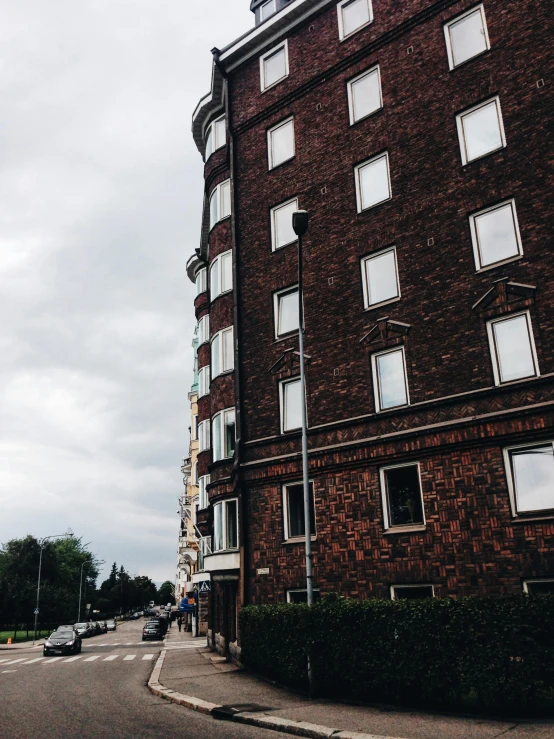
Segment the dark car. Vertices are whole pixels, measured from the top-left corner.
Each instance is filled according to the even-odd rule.
[[[164,619],[155,619],[146,623],[143,628],[142,637],[142,642],[150,639],[155,640],[161,640],[165,635],[167,628],[164,624]]]
[[[112,619],[113,620],[107,620],[106,623],[106,627],[107,631],[116,631],[117,625],[116,621]]]
[[[62,627],[51,634],[49,638],[45,640],[43,652],[45,657],[54,654],[80,654],[82,647],[81,639],[77,632],[72,628],[64,628]]]
[[[82,622],[80,623],[76,623],[73,628],[76,631],[80,638],[86,638],[90,637],[93,633],[93,631],[90,623],[86,622]]]

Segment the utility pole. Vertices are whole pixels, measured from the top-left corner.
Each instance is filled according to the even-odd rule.
[[[73,537],[74,533],[66,533],[58,535],[53,535],[42,538],[39,543],[40,543],[39,569],[38,574],[37,591],[36,606],[34,614],[34,628],[33,645],[35,644],[36,640],[39,611],[40,599],[41,577],[42,562],[43,550],[46,543],[49,540],[57,538]]]

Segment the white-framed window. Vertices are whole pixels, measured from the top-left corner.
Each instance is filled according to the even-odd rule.
[[[208,497],[207,488],[210,482],[210,475],[205,475],[200,477],[198,481],[199,493],[199,508],[204,509],[208,507],[209,503]]]
[[[192,418],[191,433],[191,441],[197,441],[198,439],[198,414],[193,414]]]
[[[296,286],[274,293],[274,305],[275,333],[277,339],[290,333],[298,331],[299,321],[298,287]]]
[[[196,286],[196,294],[197,296],[201,294],[206,291],[207,287],[207,268],[203,268],[198,270],[196,274],[195,282]]]
[[[280,391],[281,427],[281,432],[284,433],[301,428],[302,424],[301,389],[301,382],[299,377],[294,379],[282,381],[279,386]]]
[[[289,75],[288,46],[287,39],[285,41],[264,54],[260,58],[260,83],[262,92],[272,87],[284,79]]]
[[[386,249],[370,255],[361,260],[362,279],[364,299],[364,305],[366,309],[371,308],[391,302],[400,298],[400,290],[396,252],[396,247],[392,246]]]
[[[296,242],[298,238],[293,229],[292,220],[293,213],[299,210],[298,199],[294,198],[270,209],[271,224],[272,250],[273,251]]]
[[[405,530],[420,529],[425,527],[425,520],[419,462],[385,467],[380,469],[381,489],[384,518],[384,527],[386,531],[393,530]]]
[[[236,433],[235,408],[230,408],[219,412],[212,417],[212,438],[213,462],[223,459],[233,457],[235,449]]]
[[[490,43],[485,14],[484,5],[479,5],[448,22],[444,27],[449,66],[451,70],[490,49]]]
[[[222,116],[210,123],[207,130],[206,139],[205,161],[207,161],[214,152],[226,145],[226,123],[225,116]]]
[[[431,584],[411,584],[407,585],[390,585],[391,599],[393,600],[408,599],[419,599],[434,598],[434,586]]]
[[[525,580],[523,583],[523,592],[529,595],[535,595],[554,594],[554,578],[539,578],[535,579]]]
[[[373,354],[371,358],[376,410],[380,411],[410,405],[405,359],[404,347],[403,346]]]
[[[337,9],[338,15],[339,37],[342,40],[348,37],[360,29],[370,24],[373,20],[373,12],[371,0],[341,0],[338,4]]]
[[[511,504],[514,516],[534,514],[546,511],[554,513],[554,441],[548,441],[504,449],[504,456]]]
[[[307,589],[291,589],[286,591],[287,601],[288,603],[301,604],[307,604]],[[319,588],[313,588],[313,595],[314,601],[320,600],[321,593]]]
[[[525,311],[489,321],[487,326],[494,376],[496,385],[540,375],[530,316],[529,312]]]
[[[357,204],[357,209],[358,213],[375,206],[385,201],[389,200],[392,196],[390,178],[388,153],[385,152],[355,167],[355,173]]]
[[[204,343],[209,342],[209,334],[210,330],[209,323],[209,314],[205,314],[202,318],[199,319],[197,332],[198,342],[199,347]]]
[[[371,115],[383,107],[380,73],[380,69],[378,65],[364,72],[348,82],[347,86],[350,120],[351,125]]]
[[[234,369],[234,332],[232,326],[215,334],[211,342],[211,376],[212,380],[219,375],[223,373]]]
[[[283,485],[282,492],[283,507],[284,541],[304,539],[306,530],[305,528],[304,505],[303,482],[296,482]],[[310,533],[312,538],[316,537],[315,509],[313,487],[313,482],[310,481]]]
[[[206,420],[198,423],[198,429],[199,451],[200,452],[206,451],[210,449],[210,421]]]
[[[214,527],[213,552],[238,549],[238,499],[234,499],[221,502],[214,505]]]
[[[208,365],[199,370],[198,377],[198,398],[204,397],[210,393],[210,366]]]
[[[294,118],[290,118],[274,126],[267,131],[269,169],[272,169],[293,158],[295,153]]]
[[[192,485],[196,486],[198,483],[198,464],[199,463],[195,462],[192,464],[191,473],[191,479]]]
[[[506,141],[499,96],[497,96],[473,107],[457,115],[456,119],[462,160],[463,165],[506,147]]]
[[[268,0],[260,6],[260,22],[264,21],[276,12],[276,0]]]
[[[469,219],[475,260],[477,270],[485,269],[521,256],[523,251],[516,209],[515,200],[511,199],[471,215]]]
[[[228,250],[214,259],[210,267],[210,299],[212,301],[220,295],[233,290],[232,271],[232,250]]]
[[[210,196],[210,230],[220,221],[231,215],[231,187],[230,180],[226,180],[215,187]]]

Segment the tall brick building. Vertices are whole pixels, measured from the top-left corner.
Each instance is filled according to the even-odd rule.
[[[300,208],[310,212],[310,228],[304,240],[304,293],[310,476],[313,495],[314,587],[353,598],[500,595],[554,587],[554,421],[553,66],[551,7],[536,0],[412,0],[252,0],[256,27],[214,55],[211,89],[193,112],[193,137],[205,161],[205,204],[200,248],[189,261],[188,274],[198,284],[195,308],[199,326],[199,520],[203,533],[203,585],[210,581],[210,637],[219,650],[233,650],[237,637],[237,612],[242,604],[302,600],[305,580],[301,480],[297,320],[297,244],[290,224],[293,211]]]

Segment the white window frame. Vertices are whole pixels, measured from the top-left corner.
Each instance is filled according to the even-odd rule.
[[[274,47],[260,57],[260,88],[262,93],[276,86],[289,76],[289,64],[288,43],[288,39],[286,39]],[[274,55],[282,49],[284,49],[285,55],[285,74],[277,80],[269,85],[265,85],[265,60]]]
[[[196,461],[192,464],[191,469],[191,482],[193,486],[197,486],[198,484],[198,462]]]
[[[523,255],[523,249],[518,219],[515,201],[515,199],[510,199],[484,209],[469,216],[471,235],[475,261],[476,271],[484,271],[512,261],[520,259]],[[518,249],[518,253],[512,256],[502,260],[483,265],[481,259],[481,254],[476,223],[477,218],[486,214],[502,208],[508,205],[512,206],[511,207],[512,216]]]
[[[283,523],[284,541],[287,543],[301,542],[305,540],[305,534],[298,536],[291,536],[289,528],[289,517],[288,494],[288,488],[303,486],[303,480],[296,480],[298,481],[289,482],[282,485],[282,499]],[[314,533],[311,534],[311,540],[315,541],[317,537],[317,528],[315,500],[314,483],[312,479],[309,479],[309,483],[312,499],[314,515]]]
[[[409,462],[400,464],[383,466],[379,469],[381,496],[383,512],[384,533],[398,533],[416,531],[421,531],[426,529],[425,501],[424,500],[421,476],[421,468],[419,462]],[[415,467],[417,468],[423,518],[423,523],[394,526],[391,525],[391,520],[388,503],[386,472],[390,470],[406,467]]]
[[[435,588],[433,584],[429,583],[420,583],[418,584],[396,584],[390,586],[390,590],[391,600],[400,600],[396,595],[396,589],[412,589],[431,588],[431,598],[435,598]]]
[[[210,474],[199,477],[198,484],[199,489],[198,500],[199,509],[204,510],[209,506],[209,502],[207,490],[207,487],[210,483],[211,477]]]
[[[346,35],[344,32],[344,21],[342,9],[345,6],[356,0],[341,0],[337,6],[339,37],[340,41],[343,41],[351,37],[359,31],[373,23],[374,17],[372,4],[372,0],[366,0],[369,12],[369,21],[360,26]]]
[[[500,100],[499,96],[494,96],[468,109],[463,111],[456,116],[456,122],[459,140],[461,159],[464,166],[473,162],[478,161],[499,151],[507,147],[506,139]],[[474,113],[480,109],[495,103],[502,145],[485,153],[471,159],[468,158],[468,153],[466,143],[466,137],[464,125],[464,118]]]
[[[367,160],[355,166],[354,170],[355,176],[357,211],[359,213],[365,212],[392,199],[392,189],[390,173],[390,165],[388,151],[386,151]],[[387,179],[388,183],[389,197],[379,201],[365,208],[361,208],[363,203],[360,172],[365,167],[382,158],[385,158],[387,167]]]
[[[228,450],[226,448],[226,423],[225,423],[227,415],[232,413],[234,415],[235,423],[235,450],[236,448],[236,411],[235,407],[231,407],[222,410],[216,413],[212,417],[212,440],[213,462],[229,459],[233,458],[234,454],[228,454]],[[221,417],[220,439],[219,439],[222,456],[217,458],[215,455],[215,446],[213,438],[214,437],[213,430],[214,420],[219,417]]]
[[[347,82],[347,92],[349,109],[350,125],[352,126],[372,116],[376,113],[383,109],[383,104],[382,87],[380,71],[380,65],[377,64]],[[369,113],[359,118],[355,118],[353,85],[365,77],[373,74],[377,73],[379,92],[380,106]]]
[[[261,5],[259,10],[260,14],[260,22],[263,22],[273,15],[276,11],[276,0],[268,0]],[[266,15],[263,10],[269,6],[273,9]]]
[[[197,441],[198,439],[198,414],[196,413],[197,414],[193,414],[192,418],[191,431],[191,441]]]
[[[210,394],[210,382],[211,372],[210,365],[206,365],[199,370],[198,375],[198,399],[206,396]]]
[[[195,280],[196,288],[196,296],[198,296],[207,290],[207,268],[203,267],[196,272]]]
[[[209,343],[210,339],[210,327],[209,314],[205,314],[198,322],[198,329],[197,333],[199,342],[197,347],[199,347],[205,343]]]
[[[483,4],[473,7],[469,10],[455,17],[444,25],[444,29],[449,67],[451,71],[473,60],[486,53],[491,48],[485,12]],[[473,14],[480,10],[486,43],[486,49],[456,65],[454,59],[454,54],[450,29],[454,25],[463,20],[464,18]]]
[[[280,310],[280,298],[288,294],[299,293],[298,285],[296,285],[274,292],[274,321],[275,337],[277,341],[285,337],[289,337],[296,334],[298,332],[298,328],[292,330],[284,333],[278,333]]]
[[[296,593],[306,593],[307,595],[307,589],[305,588],[293,588],[286,591],[287,603],[291,603],[293,602],[291,596],[291,594]],[[319,593],[320,595],[321,591],[320,588],[313,588],[313,593]]]
[[[210,195],[209,203],[210,231],[221,221],[231,216],[232,212],[232,208],[231,207],[228,213],[223,213],[222,206],[223,199],[222,196],[222,192],[225,187],[229,187],[229,201],[231,205],[230,179],[228,179],[215,186]],[[216,220],[212,223],[211,217],[212,209],[212,200],[215,196],[217,199],[217,213]]]
[[[210,439],[211,441],[210,426],[210,420],[208,419],[203,421],[198,424],[199,453],[204,452],[210,450],[211,446]]]
[[[234,327],[230,326],[217,332],[212,338],[210,343],[211,353],[211,380],[213,381],[216,377],[234,370]],[[231,333],[232,354],[230,359],[225,351],[224,353],[225,343],[224,335]],[[215,342],[219,342],[219,361],[220,365],[219,372],[214,361],[214,353],[213,346]]]
[[[227,142],[226,125],[223,128],[223,139],[222,143],[217,135],[218,128],[217,124],[224,120],[225,123],[225,115],[222,115],[210,122],[206,130],[205,141],[207,150],[207,144],[210,134],[212,138],[212,148],[205,158],[206,163],[214,153],[225,146]]]
[[[299,211],[299,202],[297,197],[294,197],[273,207],[270,209],[271,231],[272,251],[276,251],[297,242],[298,237],[295,233],[293,240],[281,245],[277,245],[277,239],[276,216],[277,212],[285,207],[290,206],[293,202],[295,205],[295,210]]]
[[[227,250],[216,257],[211,263],[209,273],[210,297],[211,302],[221,295],[225,294],[233,290],[233,284],[230,288],[223,290],[223,271],[222,267],[224,260],[231,259],[231,282],[232,280],[232,250]],[[212,294],[211,289],[211,274],[216,262],[218,270],[217,289],[216,294]]]
[[[507,385],[518,382],[522,382],[540,376],[540,372],[534,337],[530,312],[528,310],[500,316],[487,322],[487,331],[489,342],[489,346],[495,383],[496,386]],[[514,380],[502,381],[500,374],[500,363],[493,328],[494,324],[511,320],[525,315],[535,373],[535,374]]]
[[[399,276],[397,255],[396,246],[394,245],[368,255],[360,260],[364,302],[364,309],[369,310],[401,300],[401,292]],[[369,303],[369,288],[367,276],[366,264],[372,260],[392,251],[394,255],[395,270],[397,290],[398,295],[376,303]]]
[[[285,434],[294,433],[301,429],[301,425],[292,429],[285,430],[284,426],[285,416],[285,393],[284,389],[286,385],[295,382],[301,383],[299,375],[294,377],[279,381],[279,394],[280,416],[280,424],[281,434]],[[306,402],[305,397],[303,402]]]
[[[238,498],[231,498],[220,501],[214,505],[214,517],[216,508],[222,506],[223,513],[222,518],[222,525],[223,543],[224,545],[222,549],[216,549],[215,536],[215,529],[214,527],[213,548],[212,553],[230,551],[237,551],[240,549],[239,530],[240,532],[239,523],[239,511]],[[229,543],[227,537],[227,504],[231,503],[235,503],[237,514],[237,522],[236,536],[237,546],[232,548],[228,546]]]
[[[269,170],[279,167],[295,158],[296,154],[295,129],[294,122],[294,115],[293,115],[273,126],[267,130],[268,161],[268,166]],[[272,133],[288,124],[292,123],[293,138],[292,136],[293,144],[293,151],[290,157],[274,165]]]
[[[529,578],[523,581],[522,588],[524,593],[529,595],[531,594],[529,590],[529,585],[545,583],[550,583],[554,584],[554,578],[550,578],[546,577],[547,578]]]
[[[411,403],[407,373],[405,347],[401,345],[372,354],[371,359],[373,383],[376,412],[382,412],[393,411],[402,408],[408,407]],[[394,406],[387,408],[381,408],[380,383],[379,374],[377,368],[377,361],[378,357],[401,351],[402,355],[404,374],[404,378],[407,402],[405,404]]]
[[[508,491],[513,518],[521,520],[550,519],[554,517],[554,508],[546,508],[535,511],[527,511],[519,512],[517,504],[517,494],[512,462],[511,455],[512,452],[535,447],[545,446],[549,444],[554,447],[554,439],[547,439],[543,441],[536,441],[533,443],[510,446],[503,449],[504,462],[508,486]]]

